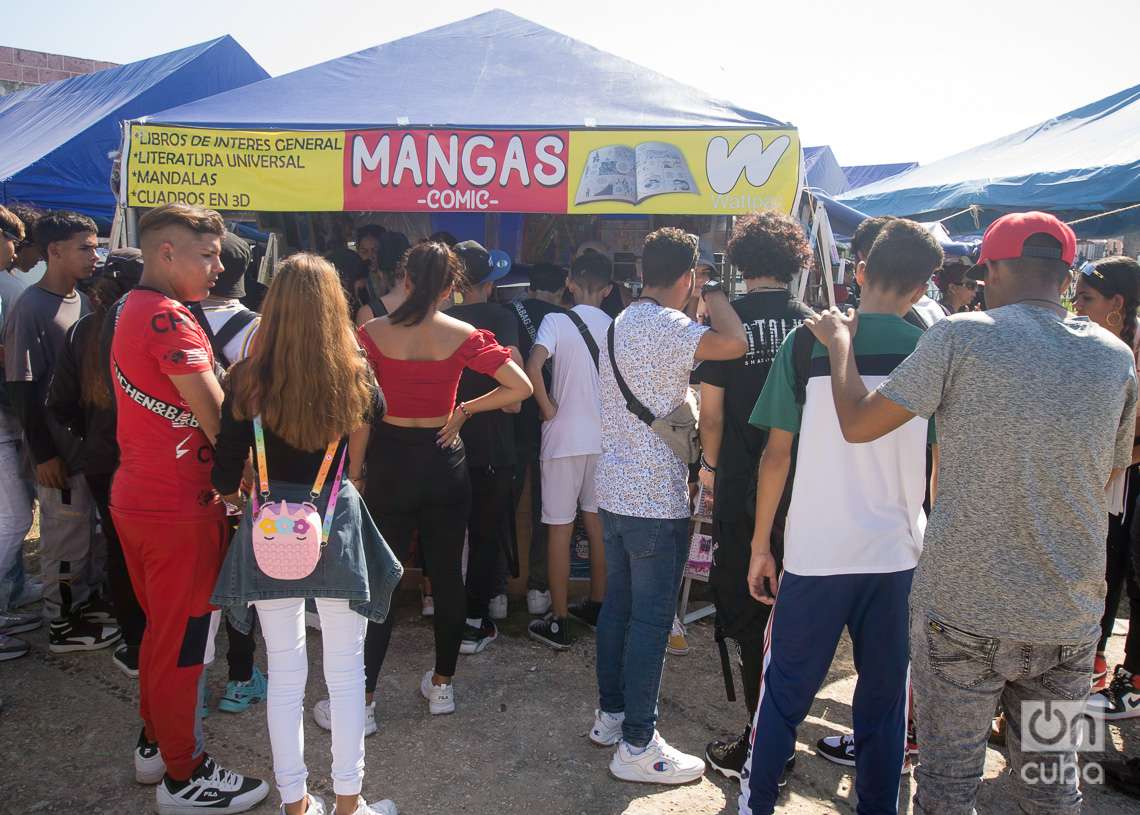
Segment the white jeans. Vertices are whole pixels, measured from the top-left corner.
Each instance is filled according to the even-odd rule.
[[[254,602],[265,643],[268,665],[267,716],[276,781],[283,803],[301,801],[306,796],[308,771],[304,762],[303,705],[308,671],[304,600],[299,598]],[[332,725],[332,775],[334,792],[338,795],[359,795],[364,772],[365,681],[363,651],[366,619],[350,609],[348,601],[318,598],[316,604],[321,622],[324,674],[329,693]]]
[[[22,592],[24,582],[22,564],[24,540],[32,524],[33,516],[33,495],[30,485],[26,480],[21,461],[21,445],[18,439],[0,440],[0,611],[7,609],[12,595]]]

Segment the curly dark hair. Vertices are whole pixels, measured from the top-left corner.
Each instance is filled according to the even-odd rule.
[[[799,271],[811,263],[812,254],[800,223],[788,215],[772,210],[767,210],[750,214],[737,220],[727,246],[727,252],[730,262],[740,270],[744,278],[772,277],[784,283],[790,282]]]

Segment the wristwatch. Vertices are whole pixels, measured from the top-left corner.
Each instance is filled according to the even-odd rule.
[[[720,280],[716,279],[710,279],[701,287],[701,296],[706,297],[712,293],[724,291]]]

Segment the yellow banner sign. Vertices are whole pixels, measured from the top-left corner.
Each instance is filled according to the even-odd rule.
[[[344,133],[340,131],[265,131],[219,130],[136,125],[132,126],[126,173],[129,206],[152,207],[171,202],[189,203],[219,210],[303,211],[337,211],[343,208]]]
[[[574,131],[570,140],[570,213],[735,214],[768,208],[790,213],[798,190],[800,166],[800,144],[796,130],[743,131]]]
[[[151,207],[170,202],[183,202],[221,210],[286,211],[433,211],[730,215],[768,208],[791,212],[798,190],[801,149],[795,129],[650,131],[560,130],[393,129],[353,131],[277,131],[221,130],[136,124],[131,127],[126,167],[127,202],[133,207]]]

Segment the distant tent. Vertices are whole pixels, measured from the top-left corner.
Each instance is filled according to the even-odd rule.
[[[804,147],[804,168],[807,186],[823,190],[830,195],[835,196],[840,194],[847,190],[849,186],[848,179],[829,146]]]
[[[114,211],[114,196],[111,189],[112,153],[120,148],[122,120],[136,118],[263,79],[269,76],[233,38],[227,36],[151,58],[0,97],[0,203],[21,201],[47,209],[70,209],[108,220]]]
[[[912,169],[919,166],[917,162],[896,163],[865,165],[855,165],[842,167],[849,183],[848,191],[869,185]]]
[[[986,211],[979,216],[979,227],[1000,212],[1035,209],[1073,215],[1106,212],[1140,201],[1140,84],[992,142],[843,194],[840,198],[846,204],[869,214],[921,215],[923,220],[937,219],[971,206]],[[1140,209],[1130,211],[1134,222],[1140,223]]]

